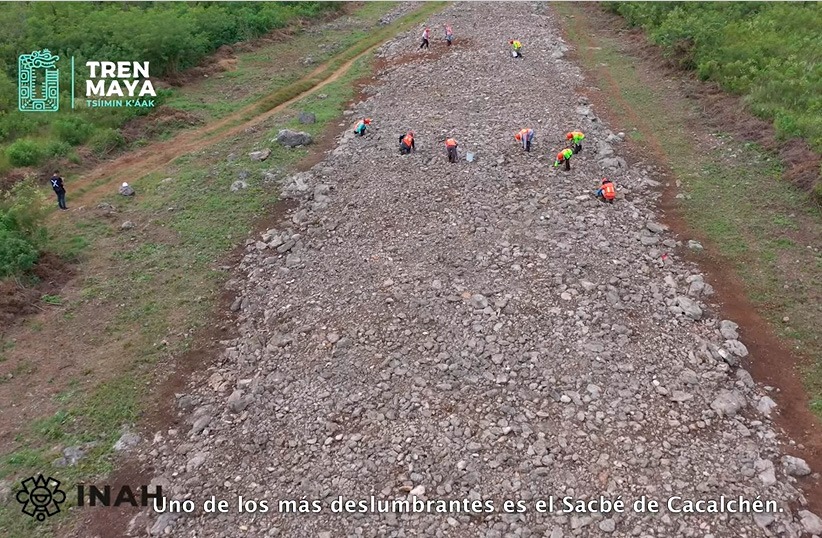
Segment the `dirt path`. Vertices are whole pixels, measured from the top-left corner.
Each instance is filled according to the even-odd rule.
[[[317,84],[287,100],[260,114],[254,115],[266,96],[219,120],[191,130],[186,130],[170,140],[154,143],[99,166],[73,183],[73,189],[84,192],[75,198],[73,203],[78,206],[90,205],[104,194],[112,192],[112,186],[124,181],[132,183],[142,177],[162,169],[181,156],[193,153],[239,133],[256,125],[281,112],[292,104],[317,92],[346,73],[357,60],[372,52],[375,47],[371,47],[345,63]],[[319,66],[306,76],[285,89],[278,90],[275,94],[286,91],[307,81],[316,78],[329,69],[331,61]],[[244,119],[252,115],[252,119]]]
[[[822,522],[796,510],[804,503],[791,475],[803,472],[801,462],[783,458],[764,392],[743,368],[730,366],[743,347],[732,324],[720,324],[709,280],[680,254],[681,242],[656,222],[654,172],[645,165],[624,161],[621,143],[585,101],[568,101],[583,73],[568,60],[554,20],[541,3],[459,3],[435,18],[434,25],[453,24],[457,38],[474,37],[474,45],[405,63],[406,54],[418,46],[417,31],[401,36],[382,49],[389,66],[355,112],[378,120],[368,136],[359,139],[347,131],[327,159],[289,181],[284,192],[302,204],[246,250],[235,279],[238,337],[227,342],[219,360],[197,375],[175,402],[180,412],[174,428],[164,428],[135,455],[153,466],[153,479],[171,499],[192,499],[193,514],[143,512],[130,522],[131,535],[160,534],[209,536],[449,536],[454,537],[551,536],[796,536]],[[722,497],[774,501],[769,514],[678,514],[679,499],[704,500]],[[569,513],[537,503],[553,495],[581,500],[622,498],[629,508],[618,513],[597,507]],[[568,130],[586,131],[586,144],[567,173],[549,167]],[[613,206],[599,203],[591,195],[605,173],[614,178],[623,197]],[[446,163],[440,140],[453,135],[475,162]],[[536,151],[527,155],[513,142],[513,132],[527,125],[537,130]],[[417,132],[418,154],[399,157],[396,136],[411,128]],[[527,35],[524,60],[511,59],[505,43],[522,32]],[[634,503],[645,496],[663,503],[661,515],[634,511]],[[212,496],[229,502],[227,514],[204,513],[201,504]],[[424,509],[399,511],[405,500]],[[356,503],[340,510],[340,497]]]

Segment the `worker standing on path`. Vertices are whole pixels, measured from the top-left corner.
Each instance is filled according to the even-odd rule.
[[[366,126],[371,124],[371,118],[363,118],[357,122],[354,129],[354,133],[359,136],[364,136],[366,130]]]
[[[529,128],[523,128],[515,135],[515,139],[522,144],[523,148],[526,152],[530,152],[532,142],[534,138],[535,134],[534,130]]]
[[[557,167],[564,162],[566,171],[570,171],[570,160],[573,155],[573,150],[566,148],[558,153],[553,167]]]
[[[400,135],[399,139],[400,149],[400,155],[406,155],[415,152],[414,131],[410,131],[404,135]]]
[[[447,151],[448,161],[452,163],[457,162],[458,158],[458,151],[457,149],[458,145],[457,141],[453,138],[447,138],[445,141]]]
[[[51,185],[56,195],[59,209],[63,210],[67,210],[65,198],[66,194],[66,190],[64,185],[63,178],[59,175],[59,171],[55,170],[51,178],[50,179]]]
[[[429,47],[430,31],[429,27],[425,27],[422,34],[422,42],[419,48],[420,49],[424,49],[422,48],[428,49]]]
[[[450,25],[445,25],[445,39],[449,48],[452,44],[453,38],[453,33],[452,29]]]
[[[578,131],[573,131],[566,134],[566,139],[572,144],[571,148],[574,154],[580,153],[582,149],[581,141],[586,137],[582,132]]]
[[[612,181],[603,177],[600,189],[596,191],[596,195],[601,201],[613,204],[614,200],[616,196],[616,191],[615,186]]]
[[[519,40],[510,40],[509,43],[512,47],[512,56],[515,58],[522,58],[522,51],[521,53],[522,45]]]

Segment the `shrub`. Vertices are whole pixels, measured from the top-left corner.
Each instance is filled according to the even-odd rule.
[[[754,114],[773,121],[778,135],[783,138],[803,137],[818,151],[822,151],[822,126],[819,97],[822,93],[822,64],[818,60],[819,28],[822,24],[822,3],[712,2],[608,2],[606,8],[621,14],[630,24],[644,28],[653,42],[658,44],[682,67],[695,70],[701,79],[717,81],[726,91],[743,96]]]
[[[16,275],[20,274],[32,268],[39,257],[39,252],[32,244],[24,239],[16,232],[0,227],[0,278]]]
[[[0,278],[19,274],[31,268],[37,261],[40,249],[46,242],[47,232],[43,223],[48,210],[45,201],[45,193],[35,185],[31,178],[17,184],[0,197]]]
[[[99,130],[93,135],[89,143],[95,153],[99,155],[105,155],[125,145],[125,139],[121,133],[115,129],[108,128]]]
[[[6,150],[6,154],[11,164],[15,166],[32,166],[37,164],[43,157],[43,150],[36,142],[26,139],[21,139],[11,144]]]
[[[51,157],[61,157],[69,155],[72,151],[72,147],[70,143],[63,141],[56,140],[51,142],[46,146],[45,151],[45,155]]]
[[[81,118],[75,116],[57,120],[54,124],[54,131],[58,138],[74,146],[79,145],[87,141],[94,131],[94,126]]]

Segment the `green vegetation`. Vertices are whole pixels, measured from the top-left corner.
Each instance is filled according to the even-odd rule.
[[[26,139],[22,139],[14,142],[7,148],[6,153],[10,163],[16,166],[31,166],[37,164],[44,155],[44,151],[38,143],[32,140]]]
[[[145,387],[152,382],[156,366],[190,349],[195,331],[204,327],[215,307],[228,274],[219,264],[226,254],[248,237],[258,219],[272,212],[277,201],[277,181],[310,152],[308,148],[288,149],[269,142],[281,128],[298,128],[318,137],[336,121],[354,96],[353,82],[370,73],[369,56],[363,56],[338,78],[322,87],[322,94],[307,95],[264,123],[265,129],[227,138],[195,154],[181,156],[165,169],[133,180],[140,196],[128,199],[114,195],[101,200],[115,205],[121,218],[137,222],[138,228],[120,232],[118,222],[110,222],[90,212],[73,214],[71,219],[60,220],[60,233],[48,244],[62,253],[71,252],[96,270],[82,278],[82,289],[41,298],[43,303],[57,305],[70,316],[62,317],[65,332],[88,332],[88,351],[82,358],[89,368],[54,397],[49,410],[17,436],[18,449],[0,457],[0,479],[11,483],[35,471],[54,474],[67,484],[105,474],[112,466],[111,448],[125,426],[136,422],[145,409]],[[37,524],[19,515],[19,506],[0,506],[0,535],[14,537],[52,536],[56,525]],[[64,447],[96,442],[77,467],[55,469],[53,464]],[[293,41],[271,44],[247,55],[292,57],[303,50],[300,35]],[[394,4],[368,3],[354,15],[359,26],[372,27]],[[275,91],[301,79],[316,68],[295,62],[290,80],[276,80]],[[347,45],[330,56],[340,55],[359,42],[337,40],[343,36],[336,30],[320,36]],[[265,162],[250,161],[246,154],[267,146],[273,151]],[[238,56],[238,79],[254,80],[246,70],[251,65],[242,54]],[[250,95],[269,95],[272,81],[257,80]],[[296,119],[298,110],[315,113],[317,123],[303,126]],[[232,193],[230,186],[241,176],[249,186]],[[419,20],[419,10],[400,20],[400,25]],[[22,370],[14,369],[15,379],[32,370],[21,360]],[[427,14],[443,4],[422,6]],[[175,97],[185,101],[188,87]],[[357,57],[349,54],[339,67]],[[62,515],[51,519],[61,525]],[[13,360],[11,348],[4,355]],[[350,27],[340,32],[356,33]]]
[[[45,160],[74,155],[63,145],[55,146],[52,141],[64,141],[73,147],[90,141],[97,155],[104,155],[124,145],[125,141],[111,134],[132,118],[150,113],[152,109],[122,108],[86,109],[84,100],[76,99],[77,110],[70,110],[72,80],[66,59],[75,58],[77,95],[83,95],[82,86],[90,73],[86,61],[132,61],[149,62],[151,78],[168,77],[195,65],[221,46],[259,37],[270,31],[342,9],[338,2],[222,2],[150,3],[128,2],[55,2],[7,3],[0,12],[0,145],[0,152],[7,158],[0,161],[0,174],[12,166],[37,166]],[[25,113],[18,110],[16,85],[19,55],[44,48],[59,56],[61,112],[42,114]],[[174,92],[160,90],[155,103],[160,104]]]
[[[47,212],[43,193],[31,179],[15,184],[11,190],[0,195],[0,278],[16,275],[28,270],[37,262],[40,250],[45,244],[47,237],[47,231],[43,222]]]
[[[632,25],[644,28],[652,40],[663,47],[683,67],[695,70],[702,79],[716,81],[726,90],[744,97],[751,111],[762,118],[772,120],[778,134],[784,138],[801,137],[807,140],[816,151],[822,151],[822,40],[819,36],[822,25],[822,3],[812,2],[606,2],[607,8],[621,15]]]
[[[590,70],[620,130],[642,134],[632,139],[642,151],[653,155],[667,165],[681,184],[679,207],[691,231],[707,245],[704,255],[718,260],[741,278],[747,296],[780,336],[803,355],[817,359],[808,362],[804,369],[804,378],[812,403],[811,408],[822,416],[822,350],[818,327],[822,322],[820,271],[822,260],[818,239],[822,234],[822,212],[811,201],[809,196],[781,179],[781,162],[754,144],[737,141],[726,135],[719,135],[712,149],[707,150],[694,143],[689,126],[700,124],[698,111],[690,101],[672,99],[665,90],[664,82],[637,68],[641,61],[621,51],[621,43],[599,33],[595,21],[589,20],[585,10],[572,3],[558,3],[556,8],[565,18],[569,39],[578,45],[581,61]]]
[[[248,160],[228,161],[224,157],[232,152],[243,155],[258,148],[257,141],[243,138],[223,143],[209,149],[207,158],[179,158],[171,170],[140,179],[140,199],[111,198],[105,201],[118,204],[131,219],[150,222],[153,230],[170,230],[174,232],[136,243],[126,234],[103,235],[98,228],[82,221],[66,223],[65,235],[84,237],[93,251],[111,250],[108,269],[118,278],[89,279],[83,294],[87,300],[99,300],[112,317],[107,323],[105,338],[124,342],[125,351],[134,361],[110,381],[88,390],[69,390],[54,397],[61,410],[31,424],[16,452],[0,457],[0,480],[33,472],[51,472],[67,484],[111,471],[111,448],[122,432],[122,425],[134,423],[142,410],[141,390],[151,378],[151,368],[170,353],[183,353],[191,343],[187,337],[165,346],[158,345],[159,335],[166,335],[182,319],[188,334],[204,324],[213,308],[220,284],[228,277],[224,271],[215,269],[215,261],[248,236],[255,220],[270,211],[277,199],[275,183],[268,184],[259,179],[269,170],[285,171],[307,155],[308,151],[272,146],[272,155],[263,163]],[[341,78],[323,88],[326,98],[308,97],[300,101],[266,132],[260,132],[259,143],[266,143],[282,128],[300,128],[318,136],[337,118],[353,96],[353,81],[367,74],[370,65],[362,58]],[[0,534],[11,536],[34,536],[35,527],[13,507],[0,508]],[[94,442],[86,458],[76,467],[55,469],[52,462],[61,455],[54,448],[76,446]],[[294,116],[297,109],[315,112],[318,123],[300,126]],[[240,172],[249,173],[249,188],[232,193],[229,188]],[[61,304],[61,297],[43,296],[43,303]],[[185,209],[168,212],[169,204]],[[161,181],[170,174],[174,181]],[[35,529],[45,533],[43,524]],[[14,377],[26,374],[25,368]]]

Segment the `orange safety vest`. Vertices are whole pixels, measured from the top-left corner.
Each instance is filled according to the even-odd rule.
[[[410,135],[406,135],[402,140],[405,145],[410,148],[412,145],[414,140],[412,136]]]
[[[606,200],[612,200],[615,198],[616,192],[614,184],[610,182],[602,184],[603,196]]]
[[[445,142],[447,148],[455,147],[457,146],[457,142],[456,140],[452,138],[448,138]]]

